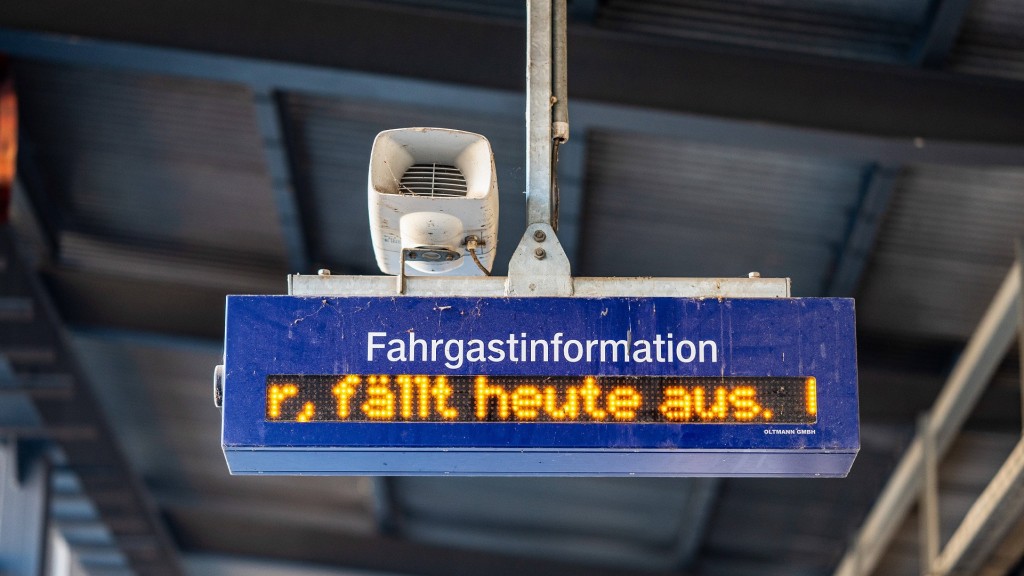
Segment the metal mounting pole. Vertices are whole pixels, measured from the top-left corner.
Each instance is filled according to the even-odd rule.
[[[526,187],[528,227],[510,262],[506,293],[512,296],[568,296],[572,294],[572,281],[569,261],[555,234],[554,224],[557,220],[557,203],[553,195],[555,135],[553,105],[560,100],[554,94],[556,68],[560,78],[565,70],[565,50],[555,50],[554,36],[564,37],[565,18],[557,18],[559,30],[555,29],[555,3],[565,4],[565,0],[527,0],[527,101],[526,110],[527,132]],[[565,111],[566,99],[563,93],[560,106],[558,130],[560,140],[568,136],[568,126]],[[553,63],[560,59],[557,67]]]
[[[553,16],[552,0],[528,0],[527,13],[527,90],[526,113],[527,134],[526,187],[528,224],[551,224],[553,207],[551,194],[553,142],[552,138],[553,56],[552,42]]]

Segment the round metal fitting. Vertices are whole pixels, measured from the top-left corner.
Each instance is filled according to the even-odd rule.
[[[748,274],[748,278],[759,278],[761,277],[760,273],[755,271],[756,272],[751,272]]]
[[[318,276],[330,276],[332,272],[328,269],[319,269],[318,272]]]
[[[542,248],[537,247],[534,251],[534,255],[536,259],[544,259],[546,256],[546,251]]]
[[[459,259],[461,254],[445,247],[421,247],[414,249],[405,249],[403,252],[407,261],[414,261],[434,263],[451,261]]]
[[[214,378],[214,388],[213,393],[215,406],[219,408],[222,407],[223,399],[224,365],[218,365],[215,367]]]
[[[533,235],[534,240],[538,242],[544,242],[546,239],[546,233],[542,230],[536,230]]]

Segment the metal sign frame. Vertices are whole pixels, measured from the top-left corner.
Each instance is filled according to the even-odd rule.
[[[713,299],[666,297],[510,298],[338,296],[229,296],[225,353],[223,446],[230,469],[235,474],[359,474],[761,476],[845,476],[859,448],[856,385],[856,358],[852,299]],[[317,422],[266,422],[265,382],[271,374],[347,374],[576,375],[812,376],[818,377],[820,416],[815,424],[539,423]],[[658,331],[717,340],[721,356],[715,363],[603,364],[591,363],[461,363],[454,369],[443,361],[395,364],[366,358],[368,332],[491,339],[512,332],[551,336],[557,329],[568,339],[592,336],[649,338]]]

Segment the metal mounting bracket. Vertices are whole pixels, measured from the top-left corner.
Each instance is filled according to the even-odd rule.
[[[510,261],[505,293],[509,296],[547,296],[564,297],[573,295],[573,280],[571,273],[569,260],[551,226],[545,223],[536,223],[529,226]]]

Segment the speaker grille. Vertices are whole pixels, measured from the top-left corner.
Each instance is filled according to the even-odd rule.
[[[433,197],[465,197],[467,193],[467,183],[461,171],[454,166],[433,163],[429,164],[414,164],[403,175],[400,182],[399,190],[400,194]]]

